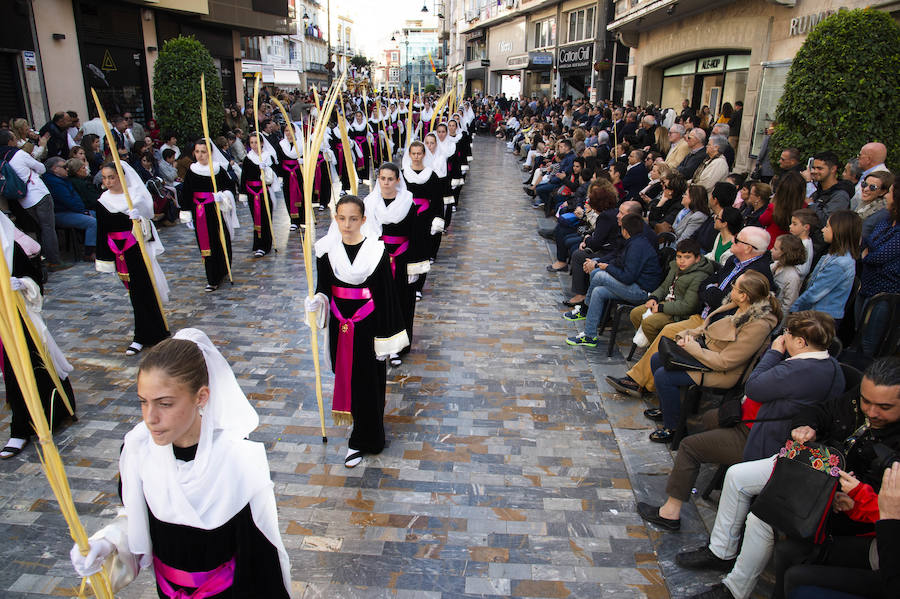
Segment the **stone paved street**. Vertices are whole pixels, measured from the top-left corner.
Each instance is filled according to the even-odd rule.
[[[596,377],[620,370],[621,356],[605,361],[606,351],[587,352],[566,346],[563,337],[574,329],[559,318],[560,287],[544,269],[548,247],[534,232],[534,213],[522,198],[515,160],[496,140],[478,138],[468,186],[418,307],[415,348],[402,367],[389,371],[386,416],[389,447],[351,471],[343,467],[347,430],[326,420],[329,444],[321,444],[307,328],[301,323],[305,282],[297,232],[289,238],[283,204],[276,207],[278,253],[255,261],[250,255],[249,214],[244,207],[233,260],[235,285],[207,295],[194,234],[181,225],[160,231],[167,250],[160,261],[174,291],[167,312],[171,328],[200,327],[219,345],[260,414],[261,426],[251,437],[266,444],[276,492],[282,534],[292,561],[292,576],[297,597],[412,597],[430,599],[479,596],[661,598],[670,596],[655,551],[661,533],[649,530],[637,515],[630,474],[659,498],[669,453],[646,442],[647,424],[634,415],[642,408],[614,399]],[[50,277],[45,308],[47,323],[76,369],[72,376],[81,420],[56,436],[85,528],[95,531],[115,512],[117,459],[122,437],[140,417],[134,383],[138,359],[123,356],[130,338],[131,315],[124,289],[115,278],[83,263]],[[70,540],[32,446],[19,457],[0,463],[0,536],[3,540],[0,595],[9,598],[75,594],[79,583],[68,562]],[[150,576],[145,572],[121,597],[156,597]],[[693,510],[685,515],[693,533],[680,539],[701,541],[702,526]],[[332,375],[326,372],[324,394],[330,406]],[[10,415],[3,405],[4,430]]]

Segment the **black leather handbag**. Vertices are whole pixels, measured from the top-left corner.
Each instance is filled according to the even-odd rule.
[[[667,337],[661,337],[658,346],[658,350],[664,366],[666,370],[673,371],[684,371],[711,372],[714,370],[707,366],[688,353],[685,349],[678,345],[676,341]]]
[[[839,471],[845,468],[845,459],[842,453],[835,449],[816,442],[804,444],[789,440],[785,447],[781,449],[770,478],[751,507],[751,511],[762,520],[791,538],[805,540],[818,544],[823,543],[826,537],[826,525],[839,484]]]

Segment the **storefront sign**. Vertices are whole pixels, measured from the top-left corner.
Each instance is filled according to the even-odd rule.
[[[468,42],[479,40],[483,39],[485,35],[485,30],[484,29],[465,34],[465,40]]]
[[[699,59],[697,72],[718,72],[724,70],[725,64],[725,56],[716,56]]]
[[[839,11],[848,9],[845,7],[840,7],[837,9],[831,9],[812,14],[791,18],[789,34],[791,37],[799,35],[807,35],[817,25],[826,18]]]
[[[529,52],[529,63],[528,65],[529,69],[542,70],[540,69],[548,70],[553,64],[553,54],[548,52]]]
[[[526,53],[526,55],[521,55],[509,57],[507,60],[507,66],[515,68],[525,68],[529,63],[529,57]]]
[[[482,59],[480,62],[481,66],[484,67],[489,67],[490,65],[490,61],[486,59]]]
[[[37,64],[35,52],[26,50],[22,52],[23,63],[26,70],[35,71]]]
[[[511,41],[499,41],[498,44],[498,52],[503,54],[504,53],[508,53],[512,52],[513,46]]]
[[[591,65],[593,50],[593,42],[585,44],[561,48],[559,49],[557,65],[560,70],[582,68],[587,68]]]

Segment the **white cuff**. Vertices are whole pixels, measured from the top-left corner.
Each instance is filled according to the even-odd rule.
[[[469,167],[468,164],[464,164],[460,167],[463,174],[467,173],[469,171]]]
[[[388,338],[382,338],[376,337],[374,340],[374,348],[376,356],[384,355],[397,354],[404,348],[410,345],[408,334],[405,329],[400,332]]]
[[[431,235],[435,235],[444,231],[445,223],[444,219],[437,217],[435,217],[432,222],[431,227]]]
[[[115,263],[113,261],[109,261],[95,260],[95,270],[99,272],[110,273],[116,273]]]
[[[443,197],[443,201],[444,205],[451,205],[455,203],[455,199],[452,195],[450,196],[445,196]]]
[[[425,260],[420,262],[415,263],[411,263],[407,265],[407,275],[417,275],[424,274],[430,271],[430,260]]]
[[[467,162],[472,162],[473,158],[473,156],[467,156],[466,159],[467,157]]]
[[[179,219],[181,223],[188,223],[192,222],[192,213],[189,211],[183,211],[183,210],[179,212]]]
[[[116,551],[107,558],[104,565],[114,592],[120,590],[132,582],[139,572],[142,566],[146,567],[151,556],[141,556],[132,554],[127,540],[127,518],[123,509],[119,509],[119,514],[111,523],[91,536],[90,540],[104,539],[116,547]]]
[[[455,179],[451,179],[451,187],[456,188],[460,186],[465,182],[462,178],[453,178]]]

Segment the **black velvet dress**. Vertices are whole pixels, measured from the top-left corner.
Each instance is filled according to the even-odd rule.
[[[270,223],[272,216],[271,186],[267,189],[268,199],[267,205],[264,197],[261,168],[248,155],[244,158],[241,169],[240,191],[247,195],[249,207],[254,227],[252,251],[261,250],[268,254],[272,248],[273,238]]]
[[[416,209],[417,226],[423,234],[427,248],[427,257],[433,260],[439,247],[442,233],[431,234],[432,224],[435,218],[444,218],[444,210],[443,197],[444,185],[439,177],[432,171],[431,175],[425,183],[413,183],[404,176],[404,180],[408,189],[413,196]],[[422,291],[426,277],[424,273],[413,285],[415,291]]]
[[[215,207],[205,194],[212,194],[213,186],[211,178],[207,175],[199,175],[189,168],[186,173],[182,187],[179,202],[182,211],[191,211],[194,222],[195,236],[200,247],[208,284],[214,286],[220,285],[227,278],[227,269],[225,257],[219,233],[219,223]],[[234,185],[223,169],[216,174],[217,191],[231,191],[236,196]],[[229,231],[223,220],[222,226],[229,263],[232,257],[232,249]],[[201,210],[201,205],[205,230],[208,237],[208,249],[204,249],[205,242],[201,242],[202,230],[198,215]]]

